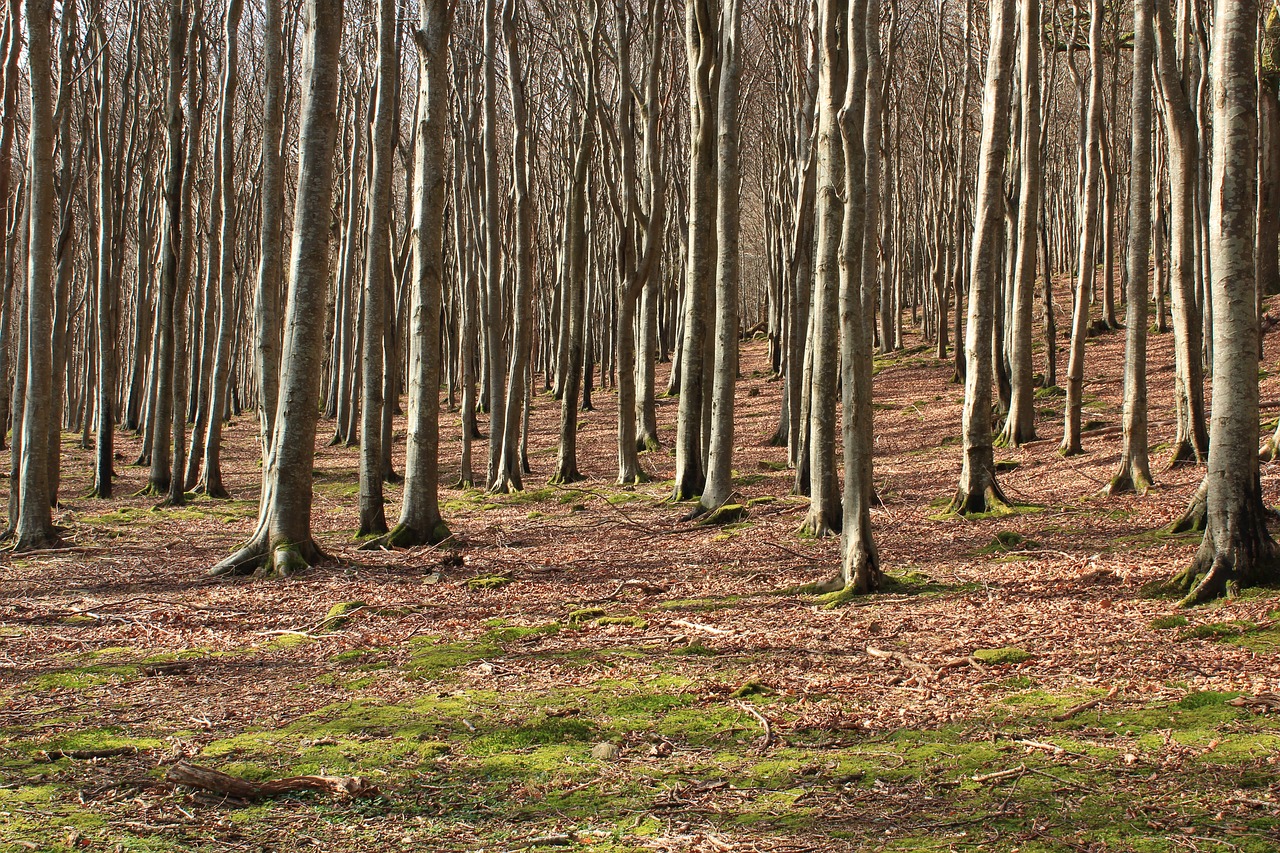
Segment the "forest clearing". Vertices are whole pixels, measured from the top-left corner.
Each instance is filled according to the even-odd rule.
[[[152,510],[150,498],[70,499],[58,519],[68,532],[67,553],[4,557],[0,840],[8,850],[769,850],[1273,850],[1280,827],[1280,716],[1280,591],[1262,590],[1190,612],[1143,592],[1190,560],[1200,536],[1162,534],[1199,483],[1195,469],[1157,470],[1158,488],[1146,496],[1099,497],[1115,464],[1122,335],[1093,338],[1086,456],[1060,459],[1053,436],[999,456],[1005,492],[1025,506],[1008,516],[974,521],[941,516],[959,468],[961,388],[948,382],[950,367],[913,347],[877,362],[877,489],[886,502],[872,517],[891,585],[855,606],[827,610],[819,599],[787,590],[824,576],[838,560],[838,540],[797,537],[807,502],[791,496],[784,449],[766,446],[781,385],[766,376],[763,344],[746,345],[739,403],[743,427],[733,488],[749,506],[745,519],[728,527],[689,524],[669,498],[673,399],[660,399],[662,449],[641,456],[652,483],[617,487],[603,465],[586,467],[587,482],[502,496],[443,487],[440,500],[461,548],[387,553],[356,550],[355,453],[342,447],[317,449],[317,530],[330,561],[279,583],[208,579],[206,571],[253,528],[259,472],[248,453],[227,454],[228,503],[198,499],[182,510]],[[250,803],[172,785],[164,773],[180,759],[256,781],[303,774],[362,777],[380,793],[365,799],[309,793]],[[599,392],[581,427],[584,459],[607,460],[615,394]],[[542,399],[534,403],[530,455],[537,479],[555,459],[554,408]],[[88,455],[68,440],[69,495],[87,487]],[[231,448],[250,446],[251,417],[230,424]],[[1152,366],[1164,370],[1171,336],[1152,336]],[[1262,467],[1266,499],[1276,500],[1280,467]],[[452,459],[461,440],[451,417],[441,453]],[[1173,439],[1172,423],[1153,423],[1153,447]],[[1263,399],[1280,400],[1280,374],[1263,380]],[[1061,397],[1038,401],[1044,422],[1061,409]],[[145,469],[123,468],[121,484],[142,485]]]

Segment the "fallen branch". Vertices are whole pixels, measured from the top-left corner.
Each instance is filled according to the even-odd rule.
[[[1005,770],[982,774],[975,775],[971,777],[972,781],[980,783],[991,782],[1019,776],[1026,772],[1026,766],[1020,763],[1018,766]]]
[[[774,739],[772,728],[770,722],[760,713],[748,703],[744,702],[738,702],[737,705],[740,709],[748,713],[756,719],[762,726],[764,731],[761,739],[760,748],[762,750],[768,749],[773,743]]]
[[[704,632],[716,635],[732,635],[736,631],[729,629],[725,629],[703,624],[688,621],[681,619],[673,620],[671,624],[692,630]]]
[[[131,746],[114,748],[93,750],[54,750],[37,752],[37,757],[40,761],[53,762],[64,758],[76,760],[88,760],[138,754],[138,748]]]
[[[169,768],[165,778],[171,782],[242,800],[253,800],[273,797],[288,793],[307,790],[356,797],[372,798],[382,796],[378,788],[360,777],[341,777],[307,776],[289,777],[261,783],[252,782],[208,768],[201,767],[184,762],[180,762]]]
[[[868,646],[865,650],[869,656],[880,659],[895,660],[905,666],[928,674],[933,676],[933,669],[926,664],[915,660],[900,652],[880,650],[874,647]]]
[[[1102,702],[1115,696],[1118,691],[1118,686],[1113,686],[1106,695],[1092,699],[1079,704],[1051,718],[1056,722],[1063,722],[1068,720],[1082,712],[1093,709],[1102,703]]]

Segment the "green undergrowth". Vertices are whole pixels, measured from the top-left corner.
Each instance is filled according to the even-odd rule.
[[[559,624],[523,625],[495,618],[472,640],[421,638],[411,641],[408,659],[387,674],[410,677],[409,690],[364,696],[358,679],[396,649],[349,649],[329,657],[335,682],[356,694],[274,722],[246,720],[200,738],[192,761],[252,780],[307,774],[360,775],[380,787],[383,799],[358,801],[303,794],[245,808],[158,792],[144,795],[198,811],[202,826],[230,827],[240,845],[259,846],[299,823],[350,827],[334,850],[374,849],[387,839],[413,838],[405,849],[517,849],[524,839],[563,835],[592,842],[568,849],[619,851],[662,845],[674,813],[723,837],[769,844],[819,837],[843,840],[857,849],[919,849],[925,839],[944,840],[952,850],[1179,850],[1169,838],[1221,839],[1230,849],[1261,853],[1280,826],[1273,810],[1221,810],[1230,795],[1268,799],[1280,737],[1275,719],[1232,704],[1234,693],[1186,692],[1179,701],[1107,694],[1106,686],[1059,695],[1027,676],[990,665],[983,690],[990,693],[987,711],[937,727],[823,724],[799,697],[773,690],[737,658],[688,651],[702,644],[646,652],[615,671],[601,669],[598,648],[576,650],[593,658],[583,677],[521,682],[464,678],[464,669],[487,659],[501,667],[534,658],[557,667],[570,662]],[[80,797],[86,765],[66,758],[42,763],[40,752],[132,746],[148,755],[113,772],[119,777],[155,771],[169,738],[186,734],[85,725],[78,733],[1,732],[0,771],[12,787],[0,788],[0,847],[76,837],[91,846],[130,837],[118,810]],[[124,850],[201,850],[168,829],[140,829]],[[1000,649],[985,657],[988,665],[1022,661],[1016,649]],[[1100,703],[1060,721],[1054,719],[1092,698]],[[613,743],[621,752],[595,759],[593,747]],[[1030,827],[1039,827],[1042,843],[1026,843]],[[771,723],[768,747],[758,714]]]

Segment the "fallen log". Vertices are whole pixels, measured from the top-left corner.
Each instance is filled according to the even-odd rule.
[[[253,782],[208,768],[197,766],[184,761],[170,767],[166,775],[167,780],[174,783],[242,800],[252,800],[263,799],[300,791],[311,791],[363,798],[372,798],[381,796],[379,789],[361,777],[300,776],[283,778],[260,783]]]

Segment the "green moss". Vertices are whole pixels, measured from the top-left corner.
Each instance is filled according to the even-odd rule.
[[[45,672],[32,678],[28,683],[33,687],[44,690],[84,690],[110,684],[119,683],[137,677],[138,667],[130,665],[91,665],[90,666],[62,669]]]
[[[359,611],[365,609],[367,605],[363,601],[338,602],[330,608],[319,626],[319,630],[336,630],[342,627],[348,620],[350,616]]]
[[[472,590],[494,590],[499,589],[513,582],[512,576],[498,575],[492,576],[484,576],[471,578],[467,580],[467,587]]]
[[[639,629],[644,629],[648,627],[647,621],[641,617],[637,616],[604,616],[596,619],[596,624],[600,626],[608,626],[613,625],[633,627]]]
[[[1151,622],[1151,628],[1158,630],[1167,630],[1187,626],[1190,622],[1185,616],[1178,614],[1171,614],[1158,617]]]
[[[578,627],[591,623],[598,619],[607,615],[607,611],[603,608],[599,607],[587,607],[575,610],[569,613],[567,620],[568,624]]]
[[[1177,639],[1185,641],[1194,639],[1211,640],[1221,640],[1238,637],[1257,628],[1255,624],[1249,621],[1235,621],[1224,623],[1206,623],[1193,626],[1184,631],[1179,632]]]
[[[973,657],[984,664],[991,665],[1016,665],[1030,660],[1033,656],[1028,652],[1016,647],[1004,647],[989,649],[978,649],[973,652]]]

